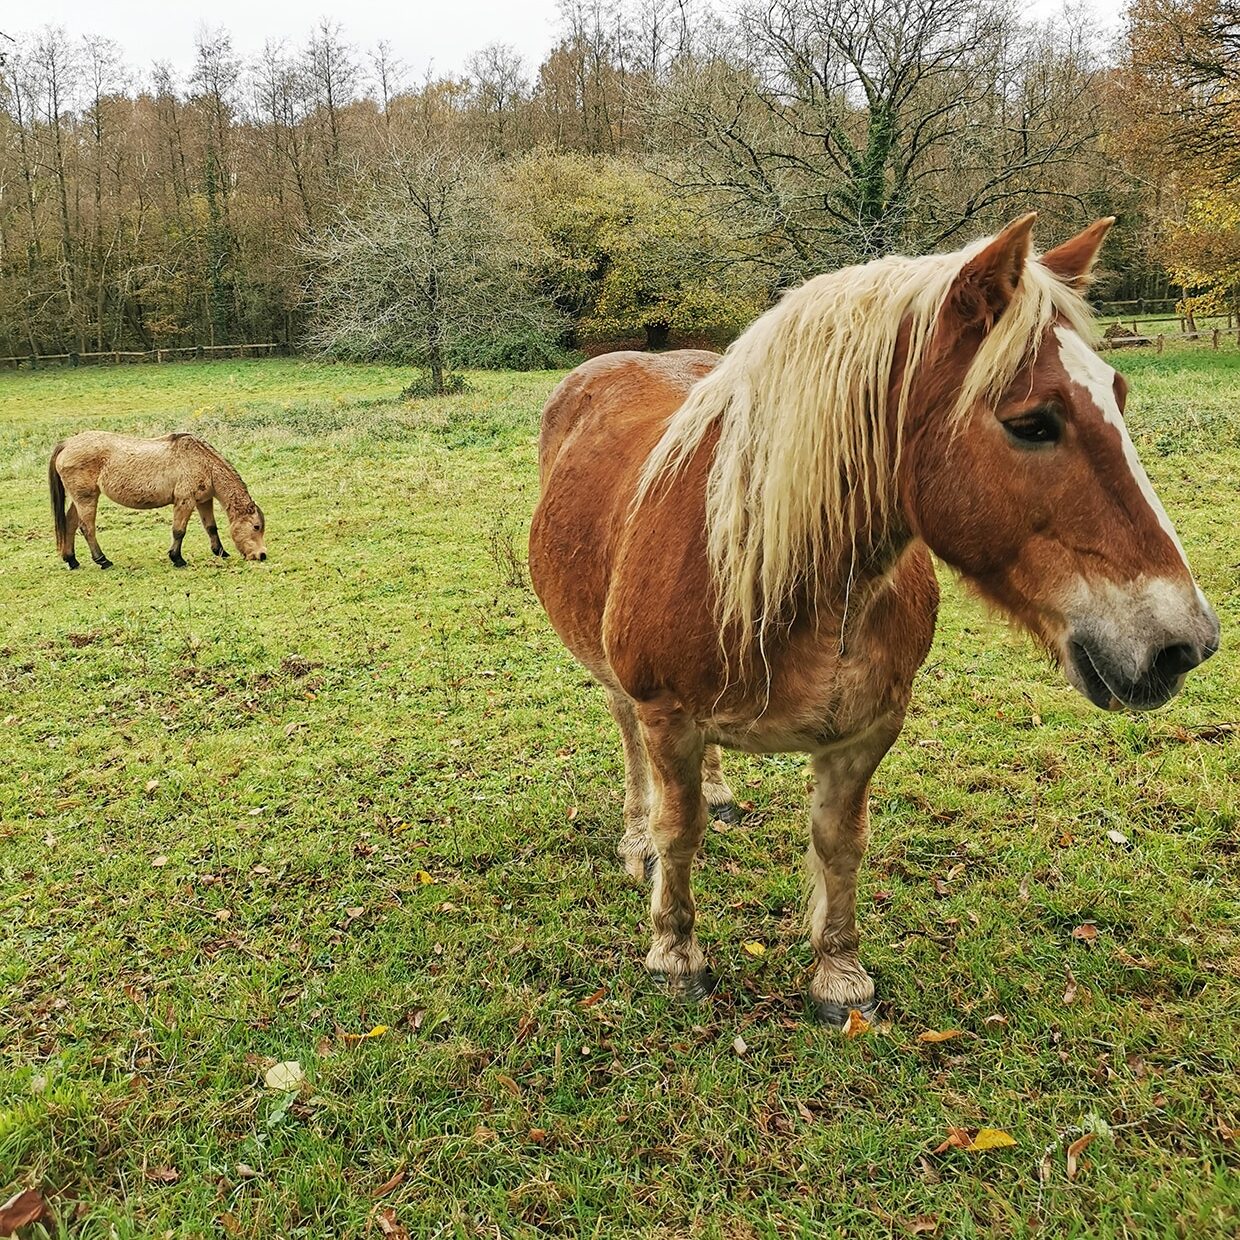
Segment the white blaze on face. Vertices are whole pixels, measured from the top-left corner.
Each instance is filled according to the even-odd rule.
[[[1101,359],[1074,330],[1058,324],[1054,329],[1059,342],[1060,360],[1068,376],[1088,393],[1105,420],[1115,428],[1120,437],[1125,457],[1131,472],[1150,508],[1177,550],[1187,570],[1188,561],[1176,532],[1148,478],[1126,428],[1114,392],[1115,371]]]

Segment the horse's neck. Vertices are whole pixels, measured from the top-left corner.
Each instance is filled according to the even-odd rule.
[[[211,470],[212,483],[215,494],[230,514],[237,510],[243,510],[249,507],[252,501],[247,488],[237,472],[221,461],[208,458]]]
[[[849,637],[864,627],[871,607],[889,586],[900,563],[913,541],[913,535],[901,523],[893,525],[876,538],[862,541],[833,559],[829,568],[807,590],[802,608],[820,629],[838,633],[841,649],[847,645]]]

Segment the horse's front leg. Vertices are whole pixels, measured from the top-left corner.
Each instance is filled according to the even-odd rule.
[[[857,873],[868,841],[868,786],[872,774],[898,734],[903,719],[883,722],[856,740],[838,744],[814,756],[812,764],[815,782],[808,863],[811,882],[809,925],[815,964],[810,995],[818,1020],[838,1027],[846,1024],[852,1009],[868,1018],[874,1015],[877,1003],[874,983],[858,959],[859,937],[856,922]]]
[[[174,501],[171,545],[168,554],[173,565],[179,568],[188,565],[182,555],[182,544],[194,506],[193,501],[181,500]]]
[[[691,889],[691,870],[708,824],[701,776],[704,740],[696,724],[677,708],[656,704],[637,704],[636,709],[653,783],[653,804],[650,819],[650,838],[659,862],[654,872],[651,899],[652,946],[647,957],[647,967],[653,975],[666,980],[674,994],[686,998],[703,998],[713,987],[713,980],[694,932],[695,907]]]
[[[197,504],[197,510],[201,521],[209,539],[212,554],[221,558],[227,558],[228,554],[221,541],[214,514],[212,497],[208,497],[207,499]]]
[[[608,706],[621,732],[625,771],[624,830],[618,849],[626,874],[639,882],[652,876],[656,858],[650,838],[649,824],[651,804],[651,784],[648,759],[632,700],[620,690],[607,689]]]

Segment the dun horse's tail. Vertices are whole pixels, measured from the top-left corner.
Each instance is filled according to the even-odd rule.
[[[57,469],[57,460],[64,446],[63,440],[54,447],[49,463],[48,475],[50,496],[58,549],[63,552],[67,538],[68,528],[65,487]]]

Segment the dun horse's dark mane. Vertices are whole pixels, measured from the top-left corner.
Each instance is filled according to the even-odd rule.
[[[168,437],[174,441],[187,440],[223,471],[227,478],[239,486],[252,506],[257,508],[249,494],[248,489],[237,469],[211,445],[196,435],[188,432],[174,432]]]

